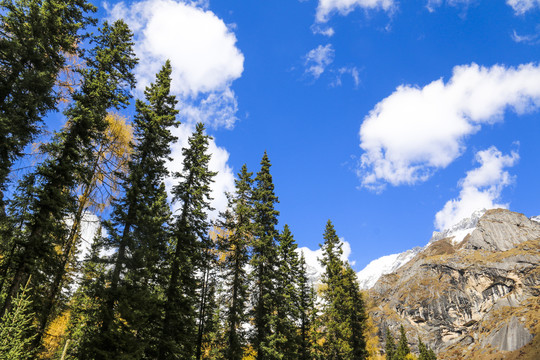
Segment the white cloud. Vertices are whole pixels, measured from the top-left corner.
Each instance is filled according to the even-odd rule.
[[[211,185],[212,191],[211,195],[213,199],[210,205],[216,209],[209,214],[211,219],[217,219],[219,212],[225,211],[227,204],[227,199],[225,193],[234,191],[234,174],[232,168],[228,165],[229,155],[228,150],[218,146],[213,138],[209,143],[208,151],[212,154],[209,164],[209,169],[218,173],[214,179],[214,183]],[[173,134],[178,137],[178,142],[173,145],[172,150],[174,160],[168,163],[168,168],[171,173],[180,172],[183,168],[183,160],[182,149],[188,146],[188,140],[195,128],[193,123],[185,123],[173,130]],[[169,195],[172,188],[179,180],[171,177],[165,180]],[[174,212],[179,208],[179,204],[175,203],[173,207]]]
[[[311,27],[313,34],[320,34],[328,37],[332,37],[335,33],[334,29],[331,27],[326,26],[322,26],[318,24],[313,24]]]
[[[516,14],[520,15],[525,13],[531,10],[536,7],[540,7],[540,0],[507,0],[506,2],[508,5],[512,7]]]
[[[312,75],[314,79],[318,79],[325,70],[333,61],[335,52],[331,43],[324,46],[320,45],[316,48],[308,52],[305,56],[305,73]]]
[[[512,40],[517,43],[537,44],[539,35],[538,34],[528,35],[518,35],[516,31],[514,29],[512,36]]]
[[[359,70],[355,67],[341,67],[336,71],[337,75],[335,79],[331,84],[333,86],[341,86],[342,84],[342,79],[343,75],[347,74],[351,76],[355,86],[357,88],[360,83]]]
[[[332,14],[337,13],[344,16],[348,14],[357,8],[368,10],[380,9],[386,11],[392,11],[395,4],[394,0],[319,0],[316,15],[316,22],[323,23],[327,22]]]
[[[381,191],[387,183],[395,186],[403,184],[413,184],[427,180],[438,169],[446,167],[462,154],[466,147],[464,141],[466,137],[480,130],[482,124],[489,124],[502,120],[504,112],[509,108],[520,114],[537,109],[540,105],[540,66],[533,64],[522,65],[517,68],[496,65],[488,68],[473,64],[454,67],[452,78],[446,84],[441,78],[421,88],[409,85],[400,85],[395,92],[377,104],[366,117],[360,129],[360,146],[364,151],[358,173],[364,187]]]
[[[480,151],[476,154],[476,160],[480,165],[479,167],[467,172],[466,177],[459,182],[461,188],[459,198],[448,201],[440,211],[435,215],[435,225],[438,230],[442,230],[447,229],[466,217],[470,217],[473,212],[484,209],[501,208],[507,208],[508,204],[501,204],[497,203],[500,199],[502,190],[513,182],[513,177],[504,169],[512,166],[518,161],[519,157],[516,152],[512,152],[511,155],[503,155],[496,147],[490,147],[488,150]]]
[[[173,146],[171,156],[174,160],[169,165],[170,171],[179,171],[182,167],[182,148],[187,146],[187,142],[197,122],[202,122],[211,128],[223,128],[232,129],[237,119],[238,105],[236,95],[231,88],[232,82],[240,77],[243,71],[244,56],[236,46],[237,39],[233,31],[234,26],[228,26],[210,10],[208,0],[188,1],[162,0],[144,0],[128,4],[121,2],[108,9],[110,20],[122,18],[127,22],[134,34],[135,51],[140,63],[135,70],[139,93],[155,79],[155,75],[167,59],[171,60],[172,72],[171,91],[178,96],[180,113],[183,124],[172,132],[179,138],[178,143]],[[212,140],[209,145],[209,151],[212,155],[209,167],[218,173],[212,186],[213,206],[217,209],[211,215],[214,219],[226,206],[225,191],[232,191],[234,187],[234,175],[228,163],[229,153]],[[174,181],[168,178],[167,184],[170,191]]]
[[[110,17],[114,19],[123,18],[135,34],[135,49],[140,62],[136,70],[136,76],[141,90],[154,80],[154,75],[158,72],[165,60],[169,59],[173,68],[173,77],[172,88],[175,93],[188,96],[196,96],[197,94],[222,90],[228,88],[232,81],[240,77],[243,71],[244,56],[236,46],[236,37],[223,21],[212,12],[201,7],[196,3],[168,0],[144,0],[127,5],[122,1],[109,10]]]

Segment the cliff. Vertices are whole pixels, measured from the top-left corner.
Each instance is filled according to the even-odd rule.
[[[391,274],[384,275],[368,293],[374,306],[370,311],[379,328],[379,337],[384,340],[384,332],[387,327],[396,335],[400,324],[405,325],[412,348],[415,348],[418,336],[438,353],[440,359],[536,359],[540,351],[539,337],[535,335],[540,333],[540,223],[530,219],[521,214],[500,209],[486,211],[478,221],[474,230],[457,243],[451,236],[431,242],[410,261]]]

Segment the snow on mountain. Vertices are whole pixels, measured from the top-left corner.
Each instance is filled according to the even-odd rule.
[[[486,209],[482,209],[474,212],[469,218],[465,218],[451,227],[440,232],[433,232],[432,239],[431,237],[430,243],[440,240],[444,238],[452,238],[453,244],[457,244],[460,242],[475,229],[479,219],[486,211]]]
[[[530,220],[533,221],[540,223],[540,216],[533,216],[535,217],[531,217]]]
[[[382,275],[392,273],[412,259],[412,258],[424,248],[421,247],[416,247],[412,249],[398,254],[387,255],[372,261],[364,269],[357,273],[357,275],[361,289],[368,289],[372,287]]]
[[[412,259],[417,254],[425,247],[417,247],[401,253],[384,256],[369,263],[364,269],[357,273],[361,289],[368,289],[374,286],[378,279],[383,275],[389,274],[395,271]],[[479,219],[484,214],[486,210],[480,210],[473,213],[470,218],[466,218],[451,227],[440,232],[434,232],[427,246],[436,241],[446,238],[452,238],[452,242],[456,244],[462,241],[467,235],[472,233],[476,227]]]

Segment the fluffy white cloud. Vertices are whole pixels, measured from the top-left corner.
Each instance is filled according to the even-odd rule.
[[[221,211],[225,211],[227,204],[227,199],[225,193],[234,191],[234,176],[233,171],[228,164],[229,154],[226,149],[217,146],[213,138],[209,143],[209,147],[208,151],[212,154],[209,164],[209,170],[219,173],[214,178],[212,186],[212,191],[211,195],[213,199],[210,203],[215,210],[210,213],[210,218],[216,219]],[[168,168],[171,173],[180,172],[183,168],[183,160],[182,149],[188,147],[188,140],[195,128],[193,123],[185,123],[173,130],[173,134],[178,137],[179,141],[172,146],[173,160],[168,163]],[[179,180],[171,177],[166,180],[166,184],[169,194],[172,188]],[[173,207],[174,212],[178,209],[180,204],[174,202]]]
[[[171,156],[174,160],[169,165],[170,171],[179,171],[182,167],[182,148],[186,146],[195,124],[200,121],[212,128],[233,128],[238,108],[237,99],[231,87],[232,82],[240,77],[243,71],[244,56],[236,46],[236,37],[232,30],[224,22],[208,9],[208,1],[145,0],[128,3],[120,2],[108,10],[111,20],[123,18],[134,32],[135,48],[139,63],[135,70],[140,95],[144,88],[154,81],[155,75],[167,59],[171,60],[172,78],[171,90],[178,96],[180,115],[183,124],[173,132],[180,140],[173,146]],[[226,206],[225,191],[232,191],[234,187],[234,176],[232,170],[228,164],[229,154],[225,149],[218,147],[213,139],[209,145],[209,151],[212,155],[209,167],[218,173],[212,186],[213,206],[217,209],[211,215],[214,219]],[[169,191],[175,181],[168,179],[167,183]]]
[[[377,104],[366,117],[360,129],[360,146],[364,151],[358,173],[364,187],[381,191],[387,183],[394,185],[417,183],[428,179],[434,171],[447,166],[463,153],[465,146],[464,141],[467,136],[480,130],[482,124],[491,123],[502,120],[504,112],[509,108],[520,114],[537,109],[540,105],[540,66],[533,64],[522,65],[516,68],[497,65],[487,68],[473,64],[454,67],[452,78],[446,84],[441,78],[421,88],[409,85],[399,86],[395,92]]]
[[[507,204],[500,204],[496,202],[500,200],[502,190],[513,182],[513,177],[504,169],[512,166],[518,161],[519,157],[517,153],[513,152],[509,155],[503,155],[499,150],[494,147],[490,147],[489,149],[476,153],[476,160],[480,165],[479,167],[467,172],[466,177],[459,182],[461,188],[459,198],[448,201],[443,208],[435,215],[435,225],[438,230],[442,230],[447,229],[461,220],[469,216],[475,211],[484,209],[501,208],[507,208]]]
[[[314,79],[318,79],[328,66],[333,62],[335,53],[331,43],[324,46],[320,45],[316,48],[308,52],[305,56],[305,73],[311,75]]]
[[[357,8],[360,8],[368,10],[377,9],[381,9],[385,11],[391,11],[395,4],[394,0],[319,0],[316,15],[316,21],[320,23],[327,22],[331,14],[338,13],[341,15],[346,15]]]
[[[154,80],[154,75],[168,58],[173,68],[173,80],[172,85],[174,92],[184,95],[196,96],[200,93],[212,92],[228,88],[232,81],[240,77],[243,71],[244,56],[236,46],[236,37],[223,21],[210,11],[198,6],[197,3],[168,0],[144,0],[127,5],[123,2],[117,3],[109,12],[112,19],[122,18],[126,21],[134,33],[136,42],[135,49],[140,62],[136,70],[136,74],[139,86],[142,89]]]
[[[523,14],[530,10],[531,10],[536,7],[540,7],[540,0],[506,0],[507,4],[513,8],[516,14]]]

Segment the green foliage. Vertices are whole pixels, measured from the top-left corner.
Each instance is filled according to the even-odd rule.
[[[419,346],[419,355],[418,360],[436,360],[437,358],[433,350],[428,348],[422,341],[419,337],[418,339],[419,343],[418,348]]]
[[[386,360],[395,360],[396,354],[396,347],[393,336],[392,335],[389,329],[387,327],[386,332],[386,341],[385,348]]]
[[[362,296],[354,273],[349,264],[341,259],[343,252],[341,243],[332,223],[328,221],[324,235],[325,242],[322,246],[323,256],[320,260],[325,269],[322,279],[323,287],[321,296],[323,303],[319,328],[321,332],[323,343],[319,347],[318,352],[326,359],[363,359],[367,357],[364,329],[366,316]]]
[[[274,186],[270,170],[271,164],[266,151],[261,161],[261,168],[255,179],[255,188],[253,194],[255,208],[254,227],[255,225],[251,263],[253,270],[251,275],[254,287],[253,292],[253,320],[254,326],[252,343],[257,355],[257,360],[268,360],[280,357],[275,342],[271,337],[273,331],[272,326],[275,322],[276,314],[273,301],[275,293],[274,288],[274,279],[276,278],[277,260],[276,238],[278,234],[276,228],[279,213],[275,208],[278,199],[274,192]]]
[[[224,257],[222,264],[225,281],[224,285],[227,290],[225,294],[225,302],[226,326],[225,330],[226,344],[223,351],[225,360],[239,360],[243,358],[244,348],[247,342],[244,326],[247,320],[248,278],[246,266],[249,262],[249,249],[253,236],[253,222],[254,213],[252,196],[253,184],[252,173],[247,171],[246,165],[244,164],[235,182],[236,193],[228,195],[228,209],[223,215],[222,227],[225,232],[218,237],[220,249],[223,253]]]
[[[397,360],[405,360],[406,356],[410,354],[410,350],[404,327],[401,324],[400,331],[400,336],[396,352],[394,359]]]
[[[28,294],[28,282],[14,300],[12,309],[3,316],[0,322],[0,360],[21,360],[33,358],[34,352],[31,346],[32,342],[36,336],[35,327],[33,323],[33,314],[30,312],[31,300]]]
[[[165,312],[159,348],[159,359],[182,358],[186,359],[194,354],[197,334],[195,319],[197,315],[195,308],[197,288],[196,270],[201,268],[202,255],[209,247],[208,230],[210,225],[206,212],[212,209],[209,203],[211,199],[210,192],[210,186],[216,173],[209,170],[208,166],[211,156],[208,152],[209,136],[204,134],[204,125],[199,123],[188,141],[188,147],[183,149],[183,170],[174,176],[181,180],[173,188],[174,200],[180,202],[180,214],[176,216],[176,220],[173,229],[171,255],[169,262],[171,267],[166,291]]]
[[[22,153],[26,145],[39,133],[42,118],[49,111],[56,109],[58,96],[54,89],[55,82],[61,69],[66,65],[66,55],[78,53],[77,47],[84,34],[80,33],[87,25],[94,22],[86,13],[95,11],[94,6],[83,0],[1,0],[0,5],[0,205],[3,209],[2,194],[11,165]]]
[[[299,262],[299,271],[297,279],[298,293],[299,328],[298,338],[299,344],[299,360],[306,360],[313,359],[313,337],[314,327],[316,323],[317,311],[315,306],[316,298],[316,294],[312,285],[307,276],[307,270],[304,256],[302,252]]]

